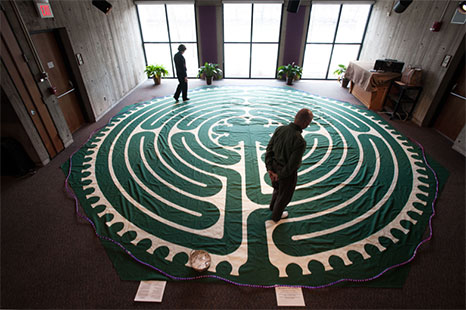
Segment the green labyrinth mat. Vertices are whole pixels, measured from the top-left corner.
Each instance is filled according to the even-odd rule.
[[[202,249],[210,254],[212,261],[210,268],[202,274],[216,276],[242,284],[320,286],[344,279],[366,279],[376,276],[391,266],[402,263],[411,258],[426,229],[436,193],[436,180],[433,173],[424,163],[421,150],[374,113],[346,103],[287,88],[259,87],[206,87],[190,91],[190,101],[175,104],[172,97],[158,98],[128,107],[88,141],[73,157],[69,181],[88,217],[95,223],[98,234],[119,242],[137,259],[174,277],[186,278],[198,275],[190,266],[189,255],[193,250]],[[264,164],[265,148],[276,127],[291,122],[296,112],[305,106],[314,112],[314,121],[302,133],[308,145],[299,171],[297,189],[288,208],[289,218],[273,223],[268,206],[273,191]],[[107,240],[101,240],[122,280],[164,279],[164,275],[134,260],[120,248]],[[66,163],[62,168],[68,173]]]

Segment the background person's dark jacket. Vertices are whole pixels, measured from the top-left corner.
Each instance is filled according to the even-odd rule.
[[[187,77],[186,66],[185,59],[181,52],[180,51],[175,54],[174,59],[175,63],[176,71],[177,76],[179,79]]]

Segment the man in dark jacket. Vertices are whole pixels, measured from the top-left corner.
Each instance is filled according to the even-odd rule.
[[[273,221],[277,222],[282,218],[288,217],[288,212],[284,210],[292,198],[297,182],[297,171],[301,164],[303,155],[306,148],[306,143],[302,135],[302,130],[308,127],[313,118],[313,113],[308,109],[301,109],[296,115],[294,121],[287,125],[278,127],[270,140],[266,149],[265,161],[266,167],[274,189],[270,206]]]
[[[187,98],[188,86],[187,82],[188,82],[186,66],[185,59],[183,55],[186,49],[186,45],[180,44],[178,48],[178,52],[175,54],[174,59],[176,70],[177,77],[179,82],[176,91],[174,95],[174,98],[178,103],[179,99],[180,93],[182,93],[183,102],[189,100],[188,96]]]

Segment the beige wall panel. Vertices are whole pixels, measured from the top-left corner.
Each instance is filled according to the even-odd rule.
[[[84,64],[79,67],[91,104],[96,119],[118,102],[121,98],[146,79],[144,72],[145,66],[141,38],[139,32],[136,10],[133,0],[120,0],[111,2],[114,8],[106,15],[93,6],[90,1],[74,0],[61,1],[57,0],[49,0],[55,17],[51,19],[40,19],[31,1],[17,1],[18,6],[29,31],[34,31],[66,27],[74,53],[82,53]]]
[[[465,29],[464,25],[451,24],[450,21],[456,9],[457,1],[413,1],[406,11],[400,14],[393,12],[388,16],[394,1],[380,0],[375,3],[360,58],[366,61],[375,61],[376,59],[391,58],[402,61],[407,65],[420,66],[423,70],[423,83],[424,89],[413,116],[415,122],[421,125],[428,125],[443,93],[446,85],[445,76],[451,69],[440,67],[445,55],[455,55],[459,48],[464,48],[460,43],[465,34]],[[447,4],[448,4],[440,32],[433,32],[429,29],[435,21],[439,21]]]

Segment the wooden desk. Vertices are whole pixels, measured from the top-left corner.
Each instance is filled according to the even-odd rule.
[[[349,64],[344,76],[351,81],[350,86],[350,93],[352,94],[371,110],[378,111],[382,110],[383,106],[391,81],[400,77],[401,73],[387,72],[373,72],[369,71],[373,68],[374,63],[357,61],[351,61]]]

